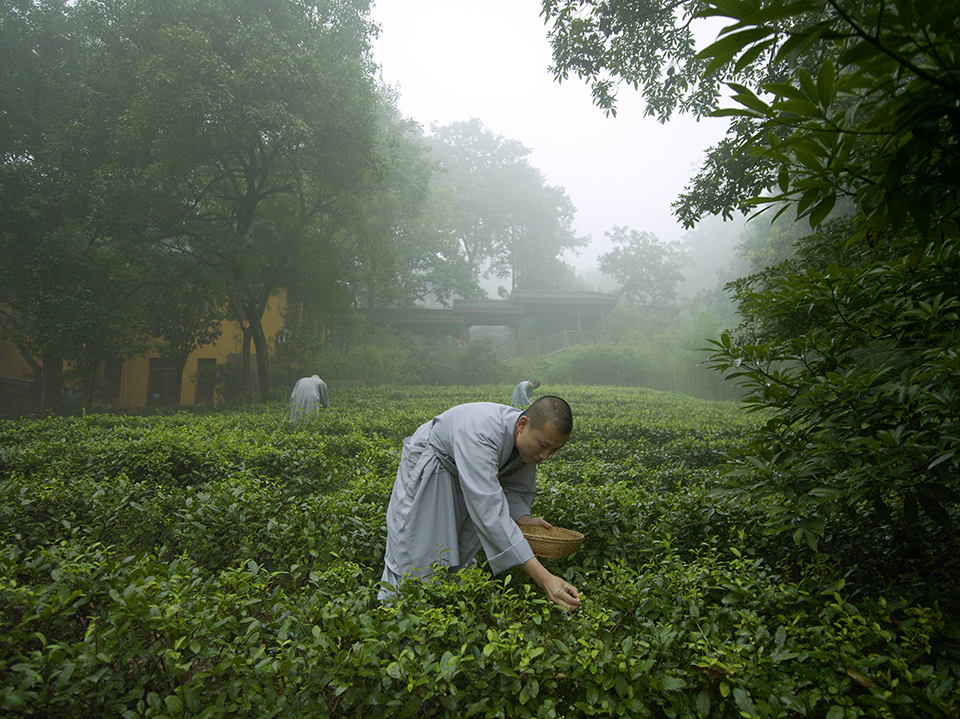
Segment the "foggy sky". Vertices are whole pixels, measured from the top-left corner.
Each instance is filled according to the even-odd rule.
[[[381,37],[374,44],[374,56],[387,83],[398,88],[400,112],[418,121],[429,132],[430,123],[442,125],[478,117],[489,131],[520,142],[532,150],[528,161],[543,173],[548,184],[562,186],[577,208],[574,228],[578,235],[591,235],[591,245],[581,249],[579,257],[564,257],[582,273],[596,266],[596,257],[612,247],[603,235],[615,225],[652,233],[663,241],[679,241],[684,231],[671,214],[670,205],[695,174],[705,150],[724,136],[726,120],[708,118],[699,122],[683,115],[663,125],[644,115],[639,95],[627,87],[620,89],[617,118],[607,117],[592,104],[588,85],[574,78],[558,85],[549,71],[550,49],[537,0],[488,0],[482,3],[458,0],[378,0],[372,16],[382,27]]]

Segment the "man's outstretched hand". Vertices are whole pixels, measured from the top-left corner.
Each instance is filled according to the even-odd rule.
[[[548,599],[555,605],[567,611],[575,611],[579,608],[581,601],[580,594],[576,587],[571,585],[563,579],[551,574],[549,580],[542,585]]]
[[[581,599],[579,591],[565,580],[551,573],[534,557],[519,566],[544,590],[549,601],[560,608],[569,611],[575,611],[580,607]]]

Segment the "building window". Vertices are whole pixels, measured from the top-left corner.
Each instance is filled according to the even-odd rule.
[[[150,365],[146,406],[174,406],[178,403],[180,387],[180,376],[175,362],[158,358],[149,358]]]
[[[119,397],[121,392],[121,385],[123,369],[123,359],[114,359],[105,362],[103,367],[104,371],[104,395],[106,399],[115,399]]]
[[[198,359],[195,385],[196,389],[195,404],[214,404],[216,381],[215,373],[217,361],[214,357],[213,359]]]

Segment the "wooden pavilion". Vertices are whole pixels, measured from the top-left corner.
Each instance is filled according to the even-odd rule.
[[[357,310],[360,315],[373,324],[392,326],[399,330],[430,336],[452,336],[463,342],[468,341],[471,328],[481,326],[509,327],[512,339],[498,348],[506,358],[524,355],[547,355],[575,344],[609,342],[609,332],[605,325],[605,316],[620,302],[617,295],[595,292],[575,291],[567,292],[519,290],[512,293],[509,299],[499,300],[483,299],[479,300],[457,299],[451,309],[379,309]],[[550,327],[554,330],[544,337],[530,337],[530,326],[535,317],[541,327]]]

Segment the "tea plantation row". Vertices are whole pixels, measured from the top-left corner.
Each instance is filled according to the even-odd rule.
[[[454,581],[405,585],[400,605],[381,605],[375,600],[385,539],[384,516],[403,438],[436,413],[463,401],[508,399],[511,387],[502,387],[363,390],[334,393],[330,408],[305,428],[289,430],[284,405],[259,406],[246,411],[142,417],[106,415],[0,423],[0,708],[8,716],[123,717],[462,717],[944,717],[960,717],[960,664],[949,580],[942,564],[921,556],[888,572],[890,557],[814,554],[762,532],[761,508],[707,495],[718,483],[724,452],[734,451],[761,418],[745,415],[735,406],[640,390],[571,387],[549,388],[572,402],[576,425],[569,445],[539,469],[535,513],[587,536],[574,556],[550,563],[586,595],[581,611],[569,616],[552,609],[519,569],[494,578],[483,567]],[[854,549],[865,535],[853,524],[835,533],[834,546]]]

